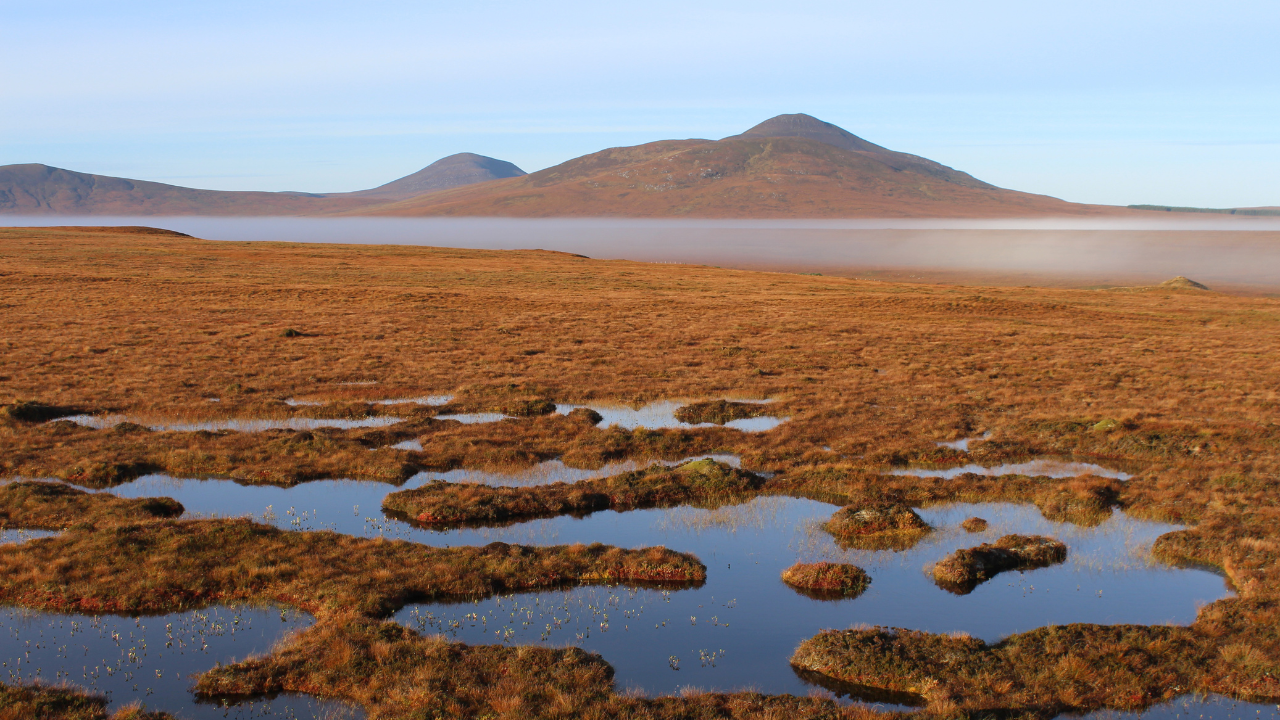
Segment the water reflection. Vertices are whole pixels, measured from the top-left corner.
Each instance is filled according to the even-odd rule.
[[[692,460],[710,458],[736,467],[740,467],[740,458],[734,455],[701,455],[674,461],[650,460],[612,463],[595,470],[571,468],[558,460],[547,461],[517,472],[503,473],[476,470],[426,471],[414,475],[402,486],[364,480],[318,480],[287,488],[268,486],[248,486],[218,479],[176,478],[165,475],[147,475],[104,491],[122,497],[132,498],[166,496],[179,501],[186,509],[186,517],[250,517],[284,529],[301,530],[333,530],[346,534],[365,537],[394,537],[429,543],[439,539],[439,535],[384,516],[381,510],[382,499],[390,492],[418,487],[436,481],[518,487],[561,482],[575,482],[620,474],[654,465],[674,466]]]
[[[390,405],[411,404],[427,406],[441,406],[447,404],[453,399],[454,395],[433,395],[428,396],[405,398],[395,398],[367,401],[371,404],[386,406]],[[322,406],[328,404],[328,401],[290,398],[283,401],[288,405],[293,407],[308,406]]]
[[[820,527],[836,507],[794,498],[760,498],[742,505],[709,510],[693,508],[597,513],[582,519],[564,517],[501,528],[459,530],[427,534],[424,539],[436,545],[471,545],[494,541],[541,544],[596,541],[627,547],[659,545],[696,554],[708,567],[708,581],[699,589],[677,591],[593,587],[505,596],[459,605],[437,603],[409,606],[396,615],[399,621],[470,642],[573,644],[599,652],[616,668],[618,685],[661,695],[689,685],[722,691],[750,686],[769,693],[806,693],[809,685],[790,670],[788,658],[798,643],[822,630],[866,623],[906,627],[933,632],[966,632],[991,642],[1011,633],[1059,623],[1191,623],[1199,606],[1230,594],[1221,577],[1208,572],[1167,567],[1151,561],[1146,552],[1155,538],[1177,526],[1138,521],[1118,513],[1097,527],[1085,528],[1046,521],[1034,507],[997,503],[956,505],[919,511],[938,531],[912,550],[902,553],[841,550]],[[1069,544],[1069,559],[1064,565],[1001,576],[963,597],[936,588],[925,569],[954,550],[1014,532],[1050,534]],[[778,579],[782,570],[796,561],[848,561],[866,568],[873,582],[857,600],[815,601],[790,589]],[[991,523],[985,533],[965,533],[958,523],[977,514]]]
[[[516,419],[500,413],[456,413],[452,414],[437,415],[435,419],[442,420],[453,420],[465,424],[476,424],[497,422],[506,419]]]
[[[1185,696],[1166,703],[1159,704],[1141,712],[1098,711],[1084,715],[1059,715],[1060,720],[1078,719],[1099,720],[1280,720],[1280,705],[1243,702],[1216,695],[1203,696]]]
[[[74,415],[58,419],[97,429],[111,428],[123,422],[136,422],[154,431],[193,432],[230,430],[240,432],[255,432],[275,429],[308,430],[323,428],[347,429],[385,427],[401,422],[403,418],[379,416],[355,419],[311,418],[262,419],[236,419],[183,423],[165,423],[153,424],[119,415]]]
[[[167,495],[181,501],[190,514],[253,515],[285,529],[330,529],[364,537],[387,536],[438,547],[483,545],[493,541],[537,545],[600,542],[626,548],[660,545],[696,555],[708,568],[708,580],[701,588],[677,591],[592,587],[514,595],[461,604],[433,603],[407,607],[396,616],[401,622],[469,642],[572,644],[600,652],[616,669],[619,686],[664,695],[689,684],[718,691],[752,687],[771,693],[807,693],[807,682],[790,670],[788,658],[798,643],[824,629],[863,624],[898,626],[940,633],[962,631],[989,641],[1049,624],[1086,623],[1190,624],[1200,606],[1230,594],[1222,578],[1204,570],[1168,567],[1150,559],[1149,548],[1155,538],[1179,526],[1136,520],[1117,512],[1090,529],[1046,520],[1034,506],[1001,503],[957,504],[920,509],[918,514],[936,530],[908,552],[842,550],[821,527],[837,506],[804,499],[765,496],[739,505],[708,509],[688,507],[542,519],[501,527],[437,531],[417,527],[383,515],[380,501],[394,487],[372,482],[320,481],[289,488],[243,486],[220,480],[179,480],[151,475],[109,491],[129,497]],[[927,568],[952,552],[1012,533],[1050,535],[1069,545],[1068,561],[1062,565],[1000,576],[959,597],[934,585]],[[870,588],[856,600],[813,600],[786,587],[778,576],[791,563],[825,561],[859,564],[871,575]],[[454,471],[416,475],[413,486],[434,480],[498,483],[493,473]],[[584,474],[610,474],[618,468],[582,472],[547,462],[547,479]],[[988,528],[975,534],[962,530],[959,523],[973,515],[988,520]],[[506,484],[527,483],[538,478],[505,476]]]
[[[987,476],[1016,475],[1023,475],[1031,477],[1046,477],[1058,479],[1088,475],[1118,479],[1124,481],[1133,478],[1131,474],[1090,463],[1055,460],[1051,459],[1039,459],[1028,462],[1004,464],[990,467],[974,464],[942,469],[930,468],[909,468],[892,470],[890,474],[903,476],[953,478],[970,473]]]
[[[196,701],[190,690],[193,675],[255,653],[267,653],[285,634],[308,628],[314,620],[306,614],[278,608],[218,606],[203,610],[137,618],[56,614],[14,609],[0,610],[0,660],[5,683],[41,681],[54,685],[65,683],[106,695],[110,712],[138,700],[150,709],[168,711],[189,720],[268,718],[363,717],[354,707],[306,696],[286,695],[226,706]]]
[[[946,441],[936,442],[935,445],[939,447],[943,447],[968,453],[970,443],[977,441],[984,440],[990,437],[992,433],[988,432],[978,437],[974,437],[964,438],[952,441]]]
[[[588,408],[600,414],[603,418],[598,424],[601,428],[616,425],[629,431],[642,427],[649,429],[680,428],[695,428],[718,427],[712,423],[704,423],[694,424],[682,422],[676,419],[674,412],[687,403],[679,401],[661,401],[637,408],[618,405],[592,405],[556,404],[556,413],[566,415],[578,408]],[[747,432],[763,432],[773,429],[790,418],[762,416],[729,421],[722,426]],[[770,401],[766,400],[747,401],[738,400],[734,402],[750,402],[762,404]]]
[[[20,544],[33,539],[57,536],[59,533],[55,531],[20,529],[0,529],[0,544]]]

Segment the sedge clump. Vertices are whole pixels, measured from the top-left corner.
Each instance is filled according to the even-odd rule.
[[[871,579],[862,568],[851,564],[826,562],[816,563],[796,563],[782,572],[781,577],[786,584],[810,596],[816,596],[822,599],[851,598],[861,595],[869,585]]]

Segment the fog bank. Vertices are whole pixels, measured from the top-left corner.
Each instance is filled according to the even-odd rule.
[[[482,249],[547,249],[603,258],[891,278],[1022,284],[1117,285],[1156,282],[1181,274],[1207,284],[1265,291],[1280,289],[1280,218],[1212,218],[1185,220],[1156,216],[1147,222],[1124,218],[1021,220],[864,220],[808,221],[572,219],[226,218],[175,217],[1,218],[3,225],[144,225],[169,229],[212,240],[396,244]]]

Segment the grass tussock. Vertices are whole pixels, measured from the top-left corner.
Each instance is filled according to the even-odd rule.
[[[831,599],[852,598],[862,594],[870,584],[870,578],[863,569],[852,564],[823,562],[817,563],[797,563],[782,571],[781,578],[786,584],[808,595],[821,599]]]
[[[361,704],[371,718],[418,718],[429,720],[460,718],[585,719],[630,718],[649,720],[738,720],[776,718],[803,720],[867,720],[881,716],[862,708],[838,706],[829,699],[737,693],[684,692],[680,696],[649,699],[616,693],[612,668],[597,655],[577,648],[515,647],[453,643],[439,636],[425,637],[394,623],[348,619],[319,625],[289,641],[270,656],[224,666],[200,676],[195,689],[199,695],[214,697],[295,691],[321,693]]]
[[[959,594],[968,594],[979,584],[1004,571],[1040,568],[1064,562],[1067,556],[1067,546],[1054,538],[1011,534],[1001,537],[994,544],[986,543],[976,547],[959,549],[934,565],[931,572],[936,582],[941,586]]]
[[[719,428],[647,430],[596,427],[598,415],[584,408],[565,416],[553,415],[483,424],[465,424],[431,417],[452,408],[382,407],[365,404],[331,408],[290,408],[281,404],[287,411],[265,406],[250,416],[279,420],[298,417],[365,418],[387,413],[405,420],[386,427],[343,430],[331,428],[300,430],[154,432],[137,423],[122,423],[111,429],[93,429],[68,422],[41,424],[0,422],[0,439],[10,451],[0,461],[0,471],[28,477],[55,477],[91,488],[111,487],[151,472],[178,476],[221,476],[244,483],[286,486],[334,476],[399,484],[420,470],[445,470],[460,467],[515,471],[556,457],[575,467],[598,467],[612,461],[626,459],[674,459],[726,449],[741,432]],[[389,446],[413,438],[425,446],[422,452],[396,449]]]
[[[680,407],[674,413],[676,419],[685,423],[695,424],[710,423],[722,425],[735,420],[757,417],[767,414],[770,408],[760,403],[749,403],[721,400],[691,403]]]
[[[292,605],[322,617],[337,610],[351,610],[373,616],[389,613],[408,602],[450,598],[469,599],[491,594],[590,583],[668,584],[678,586],[703,582],[706,568],[692,556],[657,547],[629,551],[597,544],[533,548],[496,542],[482,547],[432,548],[401,541],[357,538],[330,532],[289,532],[243,520],[202,521],[158,521],[110,526],[92,531],[71,530],[57,537],[0,547],[0,602],[60,612],[99,613],[154,613],[179,611],[227,601],[271,602]]]
[[[0,486],[0,529],[62,530],[67,528],[92,529],[97,526],[135,522],[153,519],[179,517],[184,511],[183,505],[169,498],[152,498],[126,499],[104,494],[92,494],[58,483],[38,481],[17,481]]]
[[[1197,690],[1205,690],[1213,683],[1203,669],[1212,664],[1216,653],[1211,643],[1191,629],[1175,627],[1068,625],[1048,627],[1014,635],[992,646],[971,637],[882,628],[824,632],[800,644],[791,661],[795,666],[849,682],[923,697],[928,715],[947,717],[1018,714],[1048,719],[1065,712],[1086,712],[1098,709],[1136,710]]]
[[[987,529],[989,524],[987,520],[979,517],[970,517],[962,522],[961,526],[966,532],[975,533],[983,532]]]
[[[109,714],[106,709],[108,703],[105,697],[88,693],[72,687],[58,687],[42,684],[11,685],[0,682],[0,720],[173,720],[173,716],[163,712],[147,712],[137,705],[129,705]]]
[[[579,516],[606,509],[619,511],[690,504],[708,506],[742,501],[755,495],[764,484],[763,478],[710,459],[686,462],[675,468],[657,466],[600,479],[569,483],[562,482],[521,488],[438,482],[389,494],[383,500],[383,509],[428,525],[487,524],[567,514]]]
[[[850,505],[836,512],[822,527],[830,533],[843,545],[868,549],[905,549],[912,546],[933,529],[920,518],[913,509],[903,504],[880,502]]]

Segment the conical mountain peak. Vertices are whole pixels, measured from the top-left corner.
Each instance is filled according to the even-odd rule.
[[[797,137],[814,140],[847,150],[871,152],[888,152],[885,148],[869,142],[835,125],[803,113],[778,115],[755,126],[734,138]]]

